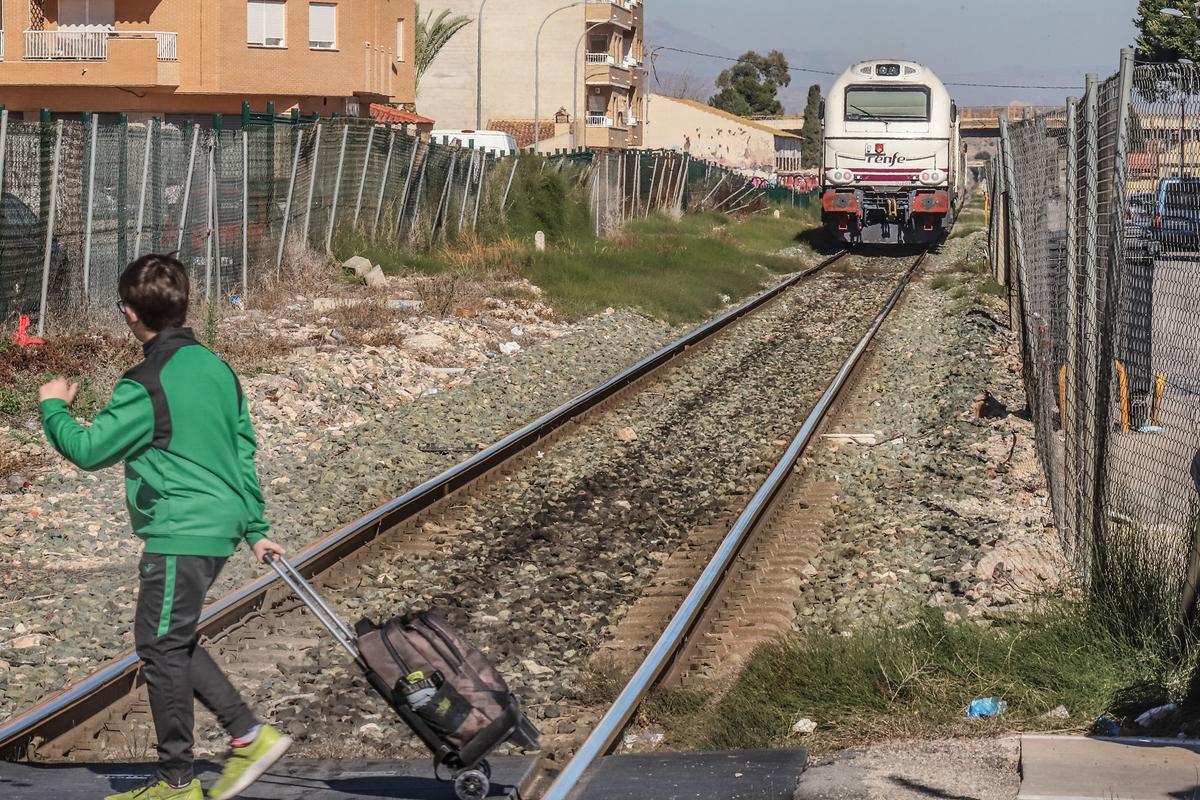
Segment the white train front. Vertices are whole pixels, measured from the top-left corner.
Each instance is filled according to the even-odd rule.
[[[959,193],[963,161],[957,109],[943,84],[931,70],[912,61],[880,60],[854,64],[832,86],[825,104],[822,185],[822,220],[836,239],[849,242],[884,241],[923,243],[938,239]]]

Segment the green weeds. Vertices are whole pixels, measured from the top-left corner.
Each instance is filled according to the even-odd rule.
[[[464,237],[427,253],[387,242],[371,242],[352,232],[344,232],[335,240],[335,251],[341,259],[359,253],[392,274],[431,274],[475,280],[527,278],[545,291],[545,300],[566,315],[587,315],[611,307],[627,307],[674,324],[696,321],[730,301],[751,294],[773,276],[799,269],[798,259],[774,255],[778,250],[795,246],[815,224],[813,212],[786,209],[777,220],[769,212],[739,219],[712,212],[684,216],[680,221],[661,215],[631,222],[622,233],[607,240],[591,236],[588,220],[579,221],[577,209],[539,202],[524,204],[519,195],[513,205],[514,229],[546,223],[548,247],[544,253],[534,250],[531,234],[486,240],[482,237]],[[520,193],[558,197],[557,183],[570,179],[562,173],[532,172]],[[515,186],[521,186],[522,171]]]
[[[972,622],[949,623],[931,609],[910,625],[862,629],[848,636],[829,634],[799,634],[759,649],[733,687],[721,696],[675,692],[658,695],[649,711],[651,719],[674,733],[676,745],[704,749],[773,747],[788,744],[793,723],[804,716],[818,722],[818,731],[803,742],[818,753],[890,738],[944,737],[1048,727],[1044,713],[1065,704],[1076,724],[1090,722],[1108,708],[1123,687],[1142,684],[1163,672],[1160,659],[1113,633],[1096,615],[1078,604],[1062,603],[1045,608],[1022,620],[982,627]],[[988,721],[968,720],[965,711],[971,699],[990,696],[1004,698],[1009,708],[1001,718]]]

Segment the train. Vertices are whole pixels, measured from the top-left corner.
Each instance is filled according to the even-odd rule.
[[[912,61],[883,59],[860,62],[846,70],[830,88],[823,115],[823,162],[821,185],[822,222],[835,240],[852,244],[865,242],[928,243],[939,240],[962,194],[965,164],[958,111],[944,84],[929,68]]]

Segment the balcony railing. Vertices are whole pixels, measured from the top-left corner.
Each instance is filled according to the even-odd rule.
[[[586,55],[586,63],[590,65],[616,65],[616,58],[610,53],[600,53],[588,52]]]
[[[93,30],[83,31],[68,31],[60,30],[40,31],[26,30],[24,34],[25,43],[24,60],[104,61],[108,60],[108,46],[111,39],[144,39],[153,37],[157,44],[157,57],[159,61],[174,61],[178,60],[177,36],[175,32]]]
[[[174,32],[155,32],[155,37],[157,41],[157,52],[159,61],[178,61],[178,49],[177,44],[178,34]]]
[[[588,114],[586,118],[586,125],[589,127],[613,127],[613,118],[609,116],[592,114]]]

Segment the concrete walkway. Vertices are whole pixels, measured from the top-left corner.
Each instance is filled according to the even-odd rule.
[[[1200,742],[1178,740],[1032,735],[1021,738],[1021,786],[1017,800],[1200,800]]]
[[[398,800],[456,800],[452,785],[435,779],[430,760],[417,762],[283,761],[238,797],[244,800],[348,800],[352,798],[388,798]],[[111,793],[126,791],[142,784],[153,771],[153,765],[144,763],[126,764],[29,765],[0,762],[0,798],[6,800],[95,800]],[[536,759],[499,758],[491,760],[493,770],[491,798],[510,798],[536,764]],[[207,788],[219,774],[213,764],[197,764],[198,776]]]

